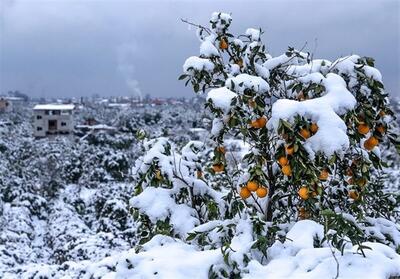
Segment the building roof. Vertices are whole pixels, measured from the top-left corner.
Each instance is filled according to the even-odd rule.
[[[23,101],[23,98],[19,97],[5,96],[0,96],[0,99],[3,99],[13,101]]]
[[[72,104],[39,104],[34,106],[33,110],[73,110],[75,106]]]

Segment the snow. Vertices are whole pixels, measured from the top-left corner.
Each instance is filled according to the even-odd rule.
[[[287,71],[288,75],[300,76],[304,76],[308,74],[315,73],[320,73],[325,74],[329,72],[330,66],[333,64],[329,61],[324,59],[316,59],[309,63],[301,65],[292,65],[288,66]]]
[[[305,59],[292,55],[289,56],[285,54],[272,58],[268,59],[263,65],[266,69],[271,70],[270,71],[279,66],[286,65],[297,65],[305,61]],[[307,54],[303,53],[299,54],[303,57],[307,57]]]
[[[349,140],[346,132],[347,128],[346,125],[339,115],[341,115],[354,108],[356,101],[353,95],[347,90],[345,81],[338,74],[329,73],[325,79],[321,74],[313,73],[302,78],[307,79],[317,82],[321,81],[326,89],[326,94],[320,97],[300,102],[295,100],[281,99],[275,102],[272,109],[272,116],[267,125],[271,128],[277,129],[279,124],[279,120],[282,119],[289,121],[293,120],[293,117],[297,115],[303,116],[311,120],[317,124],[319,128],[316,134],[306,140],[305,147],[314,153],[321,152],[330,157],[335,152],[342,153],[348,149],[349,145]],[[310,157],[314,156],[311,152]]]
[[[72,104],[39,104],[34,106],[33,110],[73,110],[75,106]]]
[[[259,41],[260,39],[261,31],[260,29],[248,28],[245,33],[248,37],[249,36],[251,41]]]
[[[218,50],[212,42],[211,40],[214,38],[206,38],[206,40],[201,43],[200,48],[200,55],[203,57],[209,58],[214,57],[219,57],[220,55]]]
[[[174,226],[179,234],[184,237],[186,233],[192,230],[198,224],[198,220],[193,217],[196,213],[194,209],[182,204],[176,204],[171,195],[171,191],[167,189],[148,187],[142,193],[134,197],[130,201],[131,206],[138,209],[147,215],[154,224],[159,220],[166,220],[167,217],[170,217],[170,221]]]
[[[367,242],[362,244],[372,249],[364,249],[365,258],[357,252],[357,246],[351,246],[345,249],[343,255],[338,251],[330,247],[314,247],[313,240],[317,235],[320,240],[323,235],[323,226],[312,221],[304,220],[296,223],[288,233],[286,241],[282,243],[278,241],[268,250],[269,260],[266,264],[261,264],[256,260],[251,260],[243,269],[242,278],[263,278],[267,275],[271,278],[335,278],[337,271],[336,257],[339,264],[339,278],[370,278],[385,279],[400,274],[400,256],[392,249],[382,244]],[[138,250],[132,249],[118,253],[98,261],[66,262],[65,268],[58,270],[52,265],[28,265],[21,268],[26,276],[34,274],[59,278],[150,278],[154,277],[167,278],[207,278],[210,267],[223,264],[223,256],[220,249],[209,249],[201,250],[176,238],[156,234],[151,240],[141,246]],[[248,253],[253,242],[250,221],[241,219],[237,225],[237,231],[230,250],[229,259],[243,264],[243,256]],[[212,221],[208,223],[193,229],[198,232],[208,231],[222,224],[216,221]]]
[[[224,126],[224,121],[218,118],[214,118],[216,119],[213,119],[211,133],[214,136],[218,136],[221,131],[223,130]]]
[[[232,19],[231,15],[230,15],[226,13],[215,12],[213,13],[212,13],[210,21],[211,25],[211,29],[215,31],[217,34],[221,34],[225,28],[226,29],[231,23]]]
[[[231,107],[231,103],[233,99],[237,97],[237,94],[233,92],[227,88],[223,87],[215,89],[213,89],[208,92],[207,99],[209,101],[211,100],[214,106],[217,108],[221,109],[225,114],[229,113],[229,111]]]
[[[363,67],[364,72],[368,77],[377,81],[382,82],[382,76],[379,70],[373,67],[367,65]]]
[[[186,59],[186,60],[183,66],[183,71],[186,73],[192,73],[194,69],[195,70],[200,71],[204,70],[208,72],[210,72],[214,70],[214,65],[209,59],[196,57],[197,56],[193,56]]]
[[[257,74],[264,79],[268,79],[270,77],[270,73],[268,69],[263,66],[259,64],[256,63],[254,64],[255,68]]]
[[[320,240],[322,240],[324,236],[324,231],[323,226],[318,224],[313,221],[309,220],[304,220],[296,223],[291,229],[286,236],[288,241],[292,241],[291,245],[296,248],[300,249],[313,248],[314,246],[314,239],[317,238]]]
[[[268,84],[263,78],[246,74],[240,74],[235,77],[229,78],[227,79],[225,84],[227,88],[238,93],[242,94],[246,89],[250,89],[255,91],[257,92],[264,93],[268,91],[269,90],[269,86]],[[268,74],[265,71],[264,74]]]
[[[285,254],[281,257],[274,259],[264,266],[254,260],[250,262],[248,266],[249,274],[242,278],[265,278],[266,273],[271,278],[305,278],[309,279],[316,278],[335,278],[337,273],[337,264],[330,248],[324,247],[322,248],[315,248],[303,249],[290,255]],[[373,249],[371,250],[365,249],[366,258],[360,254],[354,253],[358,250],[356,245],[350,249],[345,249],[343,257],[338,250],[333,251],[338,262],[339,268],[339,278],[368,278],[385,279],[400,274],[400,256],[387,246],[377,243],[365,243],[363,244]]]

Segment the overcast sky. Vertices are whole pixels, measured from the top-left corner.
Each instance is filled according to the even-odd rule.
[[[154,96],[193,96],[190,88],[186,88],[177,78],[181,73],[183,63],[188,56],[199,54],[199,43],[194,31],[180,21],[180,17],[206,25],[212,12],[221,11],[232,13],[233,18],[232,31],[242,33],[249,27],[261,27],[265,32],[263,39],[272,55],[281,55],[289,45],[300,49],[307,41],[307,50],[316,52],[314,57],[332,60],[344,55],[355,54],[374,57],[378,68],[382,72],[387,91],[400,97],[400,1],[395,0],[365,1],[324,1],[320,0],[288,1],[138,1],[24,0],[0,0],[0,93],[17,89],[31,96],[40,97],[54,97],[90,96],[96,93],[104,96],[146,94]]]

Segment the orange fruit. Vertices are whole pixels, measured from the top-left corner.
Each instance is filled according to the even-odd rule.
[[[316,133],[317,132],[319,128],[317,124],[316,123],[312,123],[310,126],[310,130],[312,133]]]
[[[228,47],[228,43],[226,39],[227,38],[221,38],[220,44],[219,45],[220,49],[227,49]]]
[[[347,168],[346,173],[347,176],[352,176],[353,174],[353,172],[351,168],[349,168],[351,167]]]
[[[212,167],[213,171],[216,173],[224,171],[224,165],[221,163],[217,163],[219,164],[214,164]]]
[[[301,187],[298,191],[298,195],[299,195],[301,199],[306,200],[309,198],[309,191],[307,187]]]
[[[197,178],[199,179],[203,177],[203,172],[201,170],[197,170],[196,173]]]
[[[361,122],[358,126],[358,132],[363,135],[364,135],[368,133],[370,129],[368,125],[363,122]]]
[[[249,198],[251,194],[250,190],[245,187],[242,187],[240,190],[240,196],[244,199],[245,199]]]
[[[319,177],[320,180],[325,181],[327,180],[329,176],[329,172],[325,169],[323,169],[320,174]]]
[[[284,165],[286,166],[282,166],[282,173],[287,176],[291,176],[292,172],[290,165]]]
[[[377,130],[380,134],[384,134],[386,130],[384,126],[384,125],[381,124],[376,126],[376,132]]]
[[[259,187],[258,183],[255,181],[248,181],[246,186],[248,190],[252,191],[252,192],[256,191]]]
[[[313,191],[312,193],[311,191],[311,196],[314,197],[318,196],[318,192],[317,191]]]
[[[263,198],[267,196],[268,192],[268,189],[264,187],[259,187],[256,192],[256,193],[259,198]]]
[[[380,118],[381,117],[384,117],[386,115],[385,111],[381,110],[379,113]]]
[[[304,128],[303,127],[300,131],[300,135],[305,139],[308,139],[310,136],[311,135],[309,130]]]
[[[286,145],[285,147],[285,151],[287,155],[293,155],[294,151],[294,145]]]
[[[373,136],[371,136],[371,137],[367,139],[364,143],[364,148],[369,151],[371,151],[374,147],[378,145],[379,143],[378,139]]]
[[[264,116],[262,117],[252,121],[251,123],[251,127],[259,129],[260,128],[266,127],[265,126],[267,122],[266,116],[265,118]]]
[[[244,60],[240,59],[236,61],[236,63],[241,69],[243,66],[243,61]]]
[[[283,156],[279,158],[278,161],[281,166],[287,165],[289,162],[287,158],[288,157]]]
[[[222,146],[220,146],[216,148],[216,150],[217,152],[225,154],[226,152],[224,147]]]
[[[359,198],[359,193],[355,190],[350,190],[348,194],[350,198],[354,200],[358,200]]]

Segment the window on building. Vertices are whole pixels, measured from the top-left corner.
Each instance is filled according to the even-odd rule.
[[[60,115],[60,110],[53,110],[52,113],[54,115]]]
[[[36,118],[37,119],[42,119],[42,116],[41,115],[37,115]]]
[[[49,115],[50,113],[47,109],[45,112],[46,115]]]
[[[66,122],[61,122],[61,126],[66,126]]]
[[[42,129],[42,127],[37,127],[37,131],[41,131]]]

